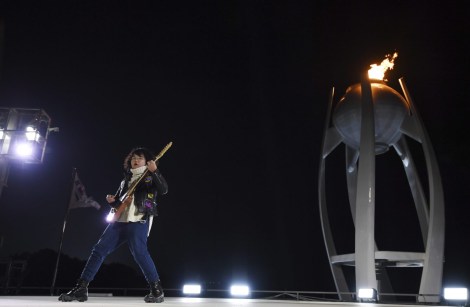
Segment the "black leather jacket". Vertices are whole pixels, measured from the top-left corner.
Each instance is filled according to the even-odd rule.
[[[135,189],[133,196],[134,196],[134,203],[136,207],[135,214],[143,213],[147,215],[158,215],[156,199],[158,194],[165,195],[168,191],[168,186],[166,181],[158,169],[154,173],[147,171],[146,175],[139,183]],[[128,172],[125,177],[121,182],[120,186],[116,194],[116,201],[110,204],[112,207],[116,208],[120,206],[125,197],[123,197],[126,193],[128,189],[130,180],[132,176],[132,172]]]

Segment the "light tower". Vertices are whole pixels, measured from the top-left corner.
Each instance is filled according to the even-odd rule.
[[[320,162],[318,186],[320,213],[325,244],[334,280],[340,299],[353,301],[346,279],[344,269],[345,265],[354,266],[356,294],[362,289],[371,289],[375,294],[373,300],[377,300],[378,285],[376,271],[378,263],[390,267],[421,267],[422,271],[418,300],[422,302],[440,302],[444,253],[444,199],[441,179],[436,158],[429,138],[403,79],[399,80],[404,96],[381,81],[364,76],[360,84],[351,85],[337,104],[333,107],[334,95],[334,87],[331,92],[324,131]],[[375,179],[376,175],[375,162],[376,156],[387,151],[392,146],[401,160],[409,185],[418,217],[424,247],[424,251],[386,251],[378,250],[375,238]],[[341,144],[345,144],[346,165],[345,170],[349,203],[355,229],[355,250],[345,254],[338,254],[328,213],[328,204],[326,192],[326,158]],[[422,146],[425,159],[428,182],[428,195],[424,192],[412,154],[407,144],[407,138],[414,140]],[[384,72],[392,67],[395,54],[391,62],[392,66],[385,66]]]

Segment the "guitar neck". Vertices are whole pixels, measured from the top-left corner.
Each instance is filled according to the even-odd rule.
[[[154,160],[155,162],[159,160],[166,152],[172,145],[172,142],[171,142],[167,144],[156,157]]]

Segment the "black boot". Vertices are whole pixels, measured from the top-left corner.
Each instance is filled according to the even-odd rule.
[[[150,293],[148,294],[144,297],[144,301],[147,303],[160,303],[164,301],[164,295],[163,288],[162,288],[160,280],[159,281],[150,283],[149,284]]]
[[[82,302],[87,301],[88,297],[88,284],[90,283],[82,279],[78,279],[76,286],[73,289],[66,293],[62,293],[57,300],[65,302],[70,302],[76,300],[80,302]]]

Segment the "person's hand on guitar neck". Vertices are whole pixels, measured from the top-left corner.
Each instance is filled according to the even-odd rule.
[[[158,162],[159,161],[155,161],[151,160],[147,162],[147,167],[149,171],[153,173],[157,170]]]

